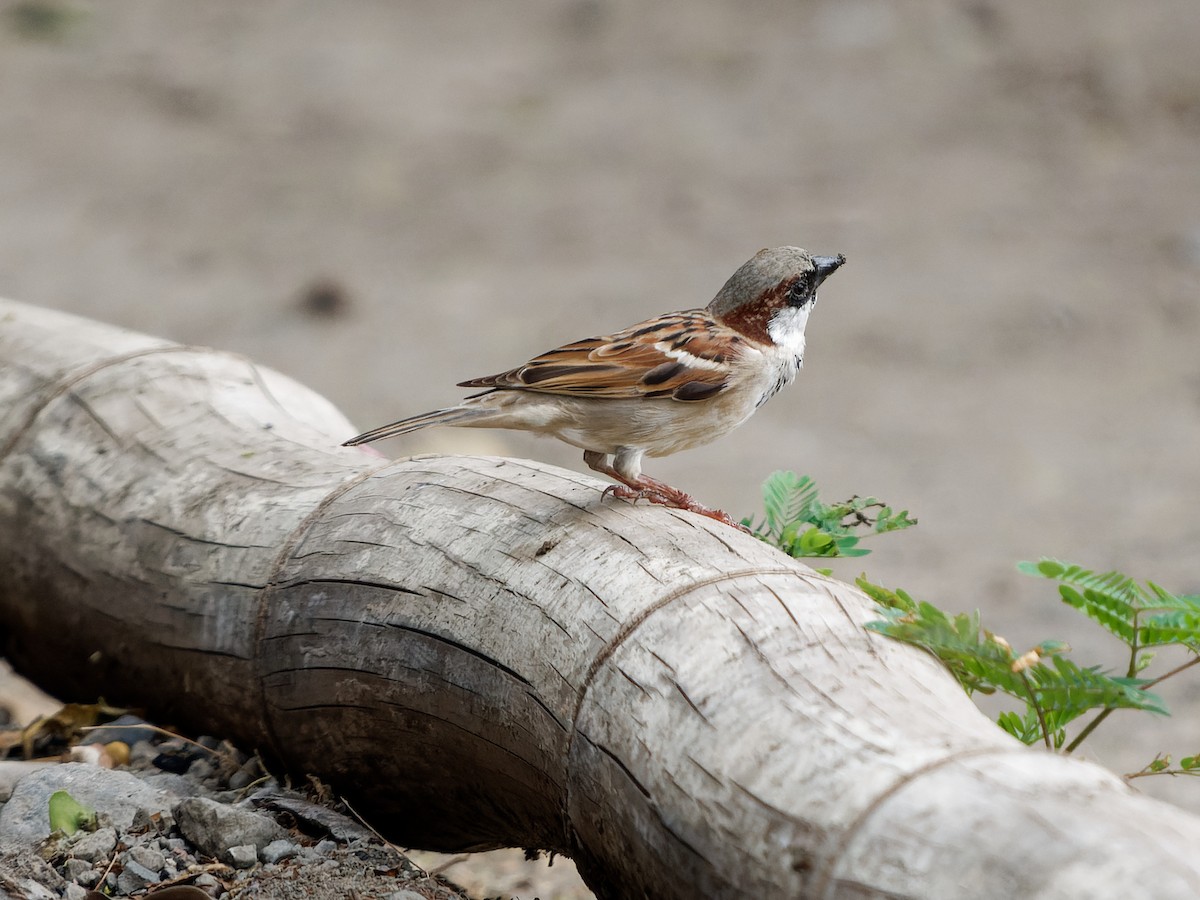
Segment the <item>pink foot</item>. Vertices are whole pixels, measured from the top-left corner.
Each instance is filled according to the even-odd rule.
[[[624,485],[611,485],[604,490],[603,496],[611,495],[620,499],[635,501],[643,499],[655,504],[694,512],[735,528],[746,533],[751,533],[749,529],[734,520],[724,511],[706,506],[697,502],[690,495],[657,482],[652,486],[634,488]]]

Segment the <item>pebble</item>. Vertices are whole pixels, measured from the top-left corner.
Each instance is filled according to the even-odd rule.
[[[293,842],[283,839],[278,839],[269,843],[258,855],[263,862],[274,864],[284,859],[298,856],[301,848]]]
[[[165,858],[162,852],[149,846],[143,845],[130,849],[125,856],[127,863],[132,860],[146,869],[156,873],[160,872],[165,867]]]
[[[130,894],[144,889],[160,880],[158,872],[140,864],[136,860],[127,858],[123,868],[117,879],[117,887],[122,893]]]
[[[72,883],[67,885],[62,896],[64,900],[87,900],[88,894],[88,889],[78,884]]]
[[[78,882],[81,876],[92,872],[93,868],[91,863],[86,860],[77,858],[66,859],[63,865],[63,873],[65,878],[69,881]]]
[[[92,863],[102,860],[107,860],[116,846],[117,840],[117,834],[114,828],[109,827],[100,829],[83,837],[75,843],[71,849],[72,857]]]
[[[186,799],[177,804],[173,811],[182,834],[206,855],[218,856],[228,848],[244,845],[252,846],[256,855],[258,850],[274,840],[287,838],[287,832],[272,819],[249,810],[229,807],[210,799],[197,797]]]
[[[94,887],[101,879],[103,873],[97,869],[91,868],[78,875],[74,880],[80,885],[86,888]]]
[[[257,853],[254,844],[244,844],[228,848],[222,855],[226,862],[238,869],[251,868],[257,861]]]

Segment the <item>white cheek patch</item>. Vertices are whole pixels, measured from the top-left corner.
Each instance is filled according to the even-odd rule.
[[[675,349],[670,344],[661,341],[654,344],[655,349],[672,359],[690,368],[714,371],[726,371],[728,367],[725,363],[720,363],[694,355],[682,349]]]

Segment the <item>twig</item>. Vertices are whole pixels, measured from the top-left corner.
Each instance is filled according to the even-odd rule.
[[[381,841],[385,846],[399,854],[406,857],[405,849],[398,846],[388,840],[364,818],[362,817],[344,797],[340,797],[339,800],[351,813],[358,821]],[[424,872],[425,870],[418,866],[417,867],[420,871]]]
[[[1029,701],[1037,716],[1042,733],[1045,745],[1048,750],[1053,750],[1051,738],[1047,723],[1041,706],[1037,699],[1034,688],[1024,669],[1020,669],[1019,673],[1029,695]]]
[[[91,726],[84,726],[79,730],[84,731],[107,729],[121,730],[126,729],[147,729],[162,735],[180,740],[199,748],[214,755],[220,756],[220,750],[207,747],[196,741],[164,728],[147,723],[142,724],[132,724],[122,725],[114,724]]]
[[[1148,682],[1145,687],[1152,687],[1169,678],[1187,669],[1200,663],[1200,654],[1160,676]]]
[[[428,877],[436,877],[455,865],[469,860],[469,855],[465,854],[461,854],[450,859],[433,868],[429,869],[427,872]]]
[[[1200,770],[1170,769],[1164,769],[1156,771],[1149,771],[1149,765],[1141,771],[1123,775],[1124,780],[1131,780],[1135,778],[1157,775],[1167,775],[1176,776],[1180,775],[1189,776],[1200,776]]]

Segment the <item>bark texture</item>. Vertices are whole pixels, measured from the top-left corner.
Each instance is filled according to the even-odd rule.
[[[288,379],[237,357],[160,341],[66,315],[0,300],[0,649],[20,669],[60,696],[143,705],[161,717],[258,747],[288,767],[329,781],[379,828],[400,844],[446,850],[517,845],[566,852],[601,897],[698,898],[1193,898],[1200,895],[1200,819],[1142,797],[1100,767],[1023,748],[983,717],[934,659],[862,630],[875,613],[864,596],[727,527],[693,515],[602,499],[600,481],[527,461],[491,458],[409,458],[393,462],[337,444],[357,431],[326,401]]]

